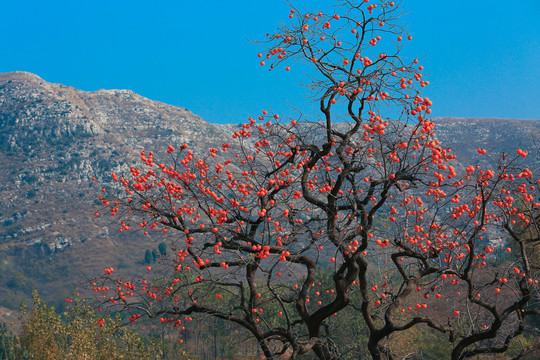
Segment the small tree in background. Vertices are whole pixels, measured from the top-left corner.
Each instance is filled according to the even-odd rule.
[[[148,248],[145,252],[145,263],[147,264],[151,264],[154,260],[152,254],[152,253]]]
[[[538,314],[538,270],[529,262],[530,248],[539,238],[524,241],[520,234],[538,228],[538,180],[524,162],[528,154],[520,149],[510,159],[492,159],[493,169],[470,165],[465,169],[454,168],[452,151],[436,140],[434,123],[429,119],[431,101],[419,93],[429,83],[423,79],[423,68],[416,59],[407,60],[400,55],[403,42],[412,38],[398,25],[399,9],[393,1],[340,1],[334,12],[302,12],[292,7],[289,23],[267,38],[265,51],[259,54],[261,66],[290,70],[294,63],[310,67],[311,88],[320,110],[321,119],[286,119],[266,111],[244,123],[229,142],[220,143],[199,158],[184,145],[168,146],[169,159],[160,163],[154,153],[141,152],[141,163],[124,176],[112,175],[120,186],[99,199],[114,216],[121,216],[120,232],[135,227],[148,234],[151,230],[169,238],[169,252],[155,268],[147,267],[150,276],[135,283],[116,278],[110,268],[94,285],[110,305],[131,312],[131,322],[145,315],[172,326],[184,327],[194,316],[202,321],[209,316],[229,321],[251,333],[268,360],[285,354],[291,358],[310,353],[321,359],[338,359],[343,355],[335,335],[337,313],[346,312],[339,326],[348,326],[360,321],[366,326],[366,346],[373,359],[400,357],[400,340],[427,328],[449,341],[453,360],[509,351],[518,357],[535,349],[540,343],[523,338],[528,323],[524,320]],[[319,281],[325,270],[332,281]]]
[[[18,352],[18,343],[17,338],[7,327],[5,323],[0,323],[0,359],[9,360],[15,360]]]
[[[165,256],[167,251],[166,252],[167,247],[165,243],[161,242],[160,244],[159,242],[158,249],[161,256]]]

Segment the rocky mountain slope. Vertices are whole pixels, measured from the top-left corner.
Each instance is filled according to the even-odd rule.
[[[485,162],[488,158],[477,153],[478,148],[486,149],[490,158],[498,159],[503,152],[514,155],[518,148],[531,150],[540,148],[540,120],[503,119],[495,118],[462,118],[440,117],[434,119],[436,126],[436,136],[446,147],[450,147],[461,164],[475,164]],[[529,158],[529,163],[538,170],[540,158]]]
[[[23,72],[0,74],[0,180],[2,184],[3,207],[0,216],[0,223],[3,227],[0,237],[0,246],[5,247],[18,244],[33,246],[44,245],[50,251],[59,250],[74,243],[84,242],[89,234],[103,234],[104,229],[84,230],[82,216],[87,216],[90,210],[79,204],[90,204],[96,193],[96,189],[90,189],[92,177],[110,176],[111,171],[118,171],[123,164],[133,161],[141,150],[154,151],[166,149],[169,144],[189,143],[190,147],[200,151],[212,143],[219,143],[230,134],[225,129],[208,123],[188,110],[149,100],[127,90],[101,90],[93,92],[86,92],[58,84],[47,83],[35,75]],[[64,215],[56,217],[51,213],[59,213]]]
[[[208,144],[220,144],[231,135],[231,127],[210,124],[188,110],[147,99],[128,90],[104,90],[86,92],[62,85],[49,83],[33,74],[25,72],[0,73],[0,190],[2,205],[0,211],[0,305],[14,306],[23,296],[15,296],[19,289],[36,287],[42,289],[47,284],[53,289],[68,283],[74,285],[77,280],[110,264],[129,264],[144,257],[145,250],[158,244],[143,245],[140,239],[126,243],[120,242],[118,233],[110,233],[107,220],[93,217],[102,179],[109,180],[112,172],[126,171],[139,155],[141,150],[163,152],[169,144],[187,144],[196,152],[207,151]]]
[[[120,172],[134,162],[141,150],[161,152],[170,144],[188,143],[195,152],[203,152],[230,139],[233,126],[210,124],[188,110],[147,99],[128,90],[104,90],[86,92],[59,84],[51,84],[33,74],[24,72],[0,73],[0,193],[2,200],[0,211],[0,288],[0,305],[13,307],[28,294],[28,289],[38,288],[57,297],[62,291],[67,292],[81,280],[108,265],[127,269],[143,260],[145,250],[157,247],[158,239],[133,237],[123,241],[118,233],[110,233],[106,220],[93,217],[95,199],[99,194],[98,182],[91,181],[92,177],[108,179],[113,171]],[[451,148],[464,166],[480,161],[476,152],[479,147],[486,149],[495,156],[502,152],[513,153],[517,148],[530,149],[538,145],[540,120],[474,119],[437,118],[437,137]],[[538,158],[534,165],[538,169]]]

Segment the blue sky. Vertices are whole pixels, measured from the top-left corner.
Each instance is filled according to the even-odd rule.
[[[200,2],[189,0],[42,1],[14,1],[0,0],[0,72],[19,70],[30,71],[50,82],[60,83],[84,90],[113,89],[130,89],[148,98],[187,108],[211,122],[238,123],[264,109],[271,109],[282,114],[290,111],[289,105],[310,108],[304,89],[295,86],[305,78],[301,71],[286,72],[281,69],[269,72],[258,64],[259,46],[247,41],[261,39],[279,24],[288,20],[289,7],[282,1],[270,0],[208,0]],[[495,0],[461,1],[403,0],[406,15],[401,20],[414,38],[408,42],[407,54],[421,57],[430,85],[423,91],[434,103],[432,116],[540,118],[540,0],[509,1]],[[292,0],[297,7],[316,10],[325,9],[334,2],[327,0]]]

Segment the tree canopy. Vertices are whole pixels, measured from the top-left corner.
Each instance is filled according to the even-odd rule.
[[[347,313],[340,326],[362,323],[367,332],[365,345],[373,359],[398,358],[400,337],[428,328],[449,340],[452,360],[487,354],[510,352],[515,356],[525,355],[540,345],[530,336],[538,333],[538,272],[539,216],[538,178],[526,164],[532,155],[520,148],[513,154],[490,154],[479,148],[478,153],[489,158],[492,167],[459,166],[451,149],[437,141],[435,121],[430,120],[432,102],[420,93],[427,84],[419,59],[401,56],[403,44],[411,38],[400,24],[399,2],[345,0],[329,12],[304,12],[292,6],[288,22],[260,44],[266,49],[258,54],[261,66],[292,71],[295,65],[308,69],[309,85],[320,112],[319,118],[286,117],[265,110],[245,122],[232,135],[232,141],[214,145],[206,154],[193,154],[188,145],[171,144],[164,155],[141,151],[140,162],[123,175],[111,174],[118,186],[99,197],[108,214],[120,218],[120,231],[159,232],[168,249],[143,279],[127,281],[116,277],[112,267],[92,283],[94,288],[112,308],[130,312],[132,323],[141,317],[159,318],[164,325],[184,327],[191,319],[213,317],[232,322],[252,335],[267,359],[311,354],[321,359],[336,359],[343,355],[331,321],[341,312]]]

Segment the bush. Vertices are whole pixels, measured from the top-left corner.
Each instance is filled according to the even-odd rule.
[[[119,317],[101,316],[83,302],[68,299],[70,304],[64,314],[66,321],[62,321],[62,317],[56,314],[55,309],[42,302],[36,290],[33,295],[33,304],[31,310],[27,310],[24,305],[21,309],[21,317],[22,329],[18,341],[17,357],[12,359],[62,360],[67,359],[159,359],[161,354],[155,343],[148,342],[140,335],[122,326]],[[13,347],[13,340],[9,346]]]

